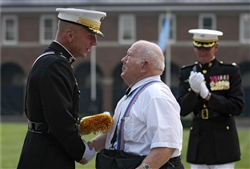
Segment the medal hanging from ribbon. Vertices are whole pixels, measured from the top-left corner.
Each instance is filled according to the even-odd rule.
[[[224,90],[228,90],[230,87],[229,76],[228,74],[226,75],[220,75],[214,76],[210,76],[210,87],[211,91]]]

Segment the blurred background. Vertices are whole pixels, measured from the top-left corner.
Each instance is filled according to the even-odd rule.
[[[192,45],[192,34],[187,33],[189,29],[202,28],[222,31],[225,34],[219,38],[219,50],[216,54],[217,59],[226,62],[235,62],[241,69],[246,102],[242,117],[250,117],[250,111],[250,25],[249,0],[144,0],[41,0],[1,0],[1,42],[1,113],[1,117],[12,116],[24,116],[24,98],[27,76],[32,65],[35,60],[51,42],[55,38],[57,27],[57,12],[54,10],[59,7],[66,7],[79,8],[103,11],[107,13],[107,17],[102,22],[101,29],[106,38],[98,38],[98,44],[85,59],[78,58],[73,64],[74,69],[81,92],[80,115],[87,115],[99,113],[109,110],[112,114],[118,100],[122,97],[127,87],[120,76],[121,70],[121,58],[125,56],[128,48],[136,41],[141,39],[158,43],[162,32],[170,32],[164,42],[164,54],[166,57],[166,69],[162,76],[162,80],[169,85],[175,96],[178,85],[178,72],[182,66],[194,63],[196,60]],[[169,21],[169,27],[165,30],[163,26],[166,21]]]
[[[98,46],[94,47],[88,57],[84,59],[79,58],[72,64],[75,72],[81,92],[80,117],[108,111],[113,112],[117,102],[123,96],[127,86],[120,77],[121,71],[121,60],[126,54],[128,48],[137,40],[147,40],[158,44],[162,47],[166,60],[166,68],[161,78],[171,89],[175,97],[178,86],[178,73],[182,66],[192,64],[197,60],[192,45],[192,34],[187,33],[189,29],[203,28],[222,31],[224,35],[219,37],[219,49],[216,55],[217,59],[224,62],[234,62],[240,67],[245,93],[245,107],[243,113],[235,119],[238,129],[242,155],[242,160],[235,165],[237,169],[249,169],[250,125],[250,28],[250,0],[0,0],[0,53],[1,88],[0,159],[0,168],[7,169],[16,169],[27,127],[27,121],[24,114],[24,101],[27,76],[33,63],[36,59],[51,42],[55,38],[57,27],[57,15],[56,8],[79,8],[103,11],[107,13],[107,17],[102,22],[101,29],[106,38],[98,38]],[[189,127],[191,117],[186,117],[181,119],[184,127],[183,160],[186,169],[190,167],[185,161]],[[94,168],[94,159],[89,165],[83,166],[77,164],[77,168],[84,168],[89,169]],[[84,139],[89,140],[95,135],[91,135]]]

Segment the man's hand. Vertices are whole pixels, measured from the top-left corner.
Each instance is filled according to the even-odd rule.
[[[94,148],[95,150],[94,145],[92,141],[88,141],[87,143],[89,147],[90,151],[91,150]]]
[[[203,73],[202,75],[199,71],[198,73],[196,72],[191,71],[189,78],[189,82],[190,86],[194,92],[198,93],[200,92],[200,88],[202,82],[203,84],[204,78]]]
[[[83,158],[78,162],[83,165],[84,165],[88,163],[88,161],[84,158]]]
[[[209,92],[208,88],[206,87],[205,83],[201,83],[200,86],[200,96],[204,99],[208,96]]]
[[[81,164],[85,164],[92,160],[95,156],[96,155],[95,148],[91,147],[89,147],[89,146],[84,139],[83,142],[85,145],[85,150],[82,160],[80,162]]]

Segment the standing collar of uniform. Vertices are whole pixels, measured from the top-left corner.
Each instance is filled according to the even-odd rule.
[[[57,41],[55,40],[52,41],[58,44],[62,47],[67,51],[70,56],[71,54],[72,59],[73,57],[75,61],[76,58],[63,46],[63,45]]]
[[[212,60],[207,63],[203,64],[200,62],[199,63],[199,67],[202,67],[200,68],[205,67],[210,67],[209,64],[210,66],[212,62],[212,64],[216,62],[217,60],[215,57],[215,55]]]
[[[134,91],[134,90],[147,83],[154,80],[155,81],[161,81],[160,75],[155,75],[157,76],[151,76],[143,79],[139,81],[133,85],[132,84],[130,93]]]

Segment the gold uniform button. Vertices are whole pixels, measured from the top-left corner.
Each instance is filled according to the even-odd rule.
[[[229,126],[226,126],[226,129],[229,130],[230,129]]]
[[[194,129],[192,128],[194,127],[190,127],[190,130]]]
[[[202,70],[202,73],[205,74],[207,73],[207,70]]]

